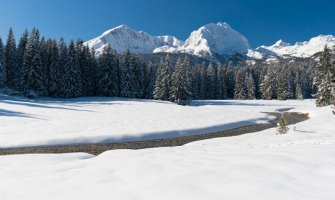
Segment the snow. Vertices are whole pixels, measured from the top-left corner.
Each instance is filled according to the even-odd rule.
[[[124,53],[128,50],[133,53],[144,53],[146,54],[163,52],[168,53],[185,53],[207,58],[213,58],[213,53],[224,55],[233,55],[237,53],[245,55],[249,58],[258,60],[272,58],[276,56],[289,57],[310,57],[316,53],[323,51],[325,45],[331,48],[335,46],[335,36],[331,35],[321,35],[312,38],[308,41],[302,42],[298,42],[294,44],[287,43],[282,40],[278,40],[275,44],[268,46],[263,45],[255,49],[251,48],[246,37],[232,28],[225,22],[219,22],[217,23],[209,23],[192,32],[185,42],[169,35],[159,36],[152,36],[145,32],[134,30],[125,25],[121,25],[104,32],[101,36],[98,37],[86,42],[88,46],[96,51],[97,55],[100,55],[104,47],[108,44],[118,53]]]
[[[274,45],[270,46],[264,46],[264,45],[257,48],[256,51],[260,52],[266,55],[288,56],[295,57],[310,57],[316,53],[323,51],[326,45],[331,48],[335,45],[335,36],[331,35],[321,35],[312,38],[308,41],[302,42],[298,42],[293,45],[286,43],[281,40],[277,41]]]
[[[195,142],[179,147],[144,149],[146,150],[120,150],[108,151],[98,156],[80,153],[72,154],[18,155],[0,157],[0,189],[1,199],[12,200],[23,199],[27,200],[38,199],[62,200],[73,199],[122,199],[127,200],[140,199],[195,199],[220,199],[243,200],[247,199],[272,200],[294,200],[298,199],[311,200],[319,199],[326,200],[335,198],[334,186],[335,182],[335,130],[334,126],[335,118],[332,114],[329,107],[321,108],[315,108],[313,100],[295,101],[265,101],[204,101],[196,102],[199,108],[216,109],[223,106],[222,112],[229,113],[235,106],[240,112],[234,115],[246,112],[263,110],[267,111],[290,107],[293,111],[310,113],[310,119],[290,127],[289,133],[285,135],[276,135],[275,128],[255,133],[226,138],[219,138]],[[81,108],[81,103],[75,103]],[[131,103],[129,107],[135,106]]]
[[[84,43],[96,51],[97,55],[101,54],[104,47],[109,44],[116,52],[122,54],[129,50],[132,53],[151,53],[157,48],[166,45],[171,46],[182,45],[183,41],[179,40],[173,36],[152,36],[145,32],[141,31],[137,31],[132,29],[125,25],[121,25],[104,32],[101,36],[100,36]]]
[[[259,59],[259,60],[264,58],[264,55],[263,54],[259,52],[254,50],[248,49],[248,53],[246,55],[250,58]]]
[[[165,42],[170,46],[174,47],[178,47],[184,45],[184,41],[182,41],[173,36],[167,35],[163,36],[157,36],[155,37],[159,38]]]
[[[213,52],[218,54],[231,55],[238,53],[244,54],[247,53],[250,46],[246,37],[236,31],[230,27],[228,23],[224,22],[220,22],[216,23],[211,23],[201,27],[197,30],[193,31],[183,46],[178,47],[174,48],[170,48],[162,47],[154,50],[154,52],[166,52],[175,53],[179,52],[193,54],[202,57],[206,57],[212,55],[212,51]]]
[[[103,98],[96,97],[71,99],[67,100],[61,99],[50,99],[46,98],[31,100],[19,97],[11,97],[3,95],[0,98],[0,114],[2,119],[0,123],[1,128],[0,133],[0,147],[7,147],[49,145],[89,143],[110,142],[120,142],[173,137],[186,135],[197,134],[219,131],[238,127],[258,123],[265,123],[273,117],[261,112],[268,111],[275,111],[273,106],[259,108],[255,108],[239,103],[232,101],[194,101],[193,106],[181,106],[168,102],[164,102],[149,100],[143,100],[115,98]]]
[[[161,52],[178,53],[187,53],[203,57],[211,56],[212,52],[220,54],[231,55],[237,53],[246,54],[250,48],[248,41],[244,36],[233,29],[225,22],[219,22],[217,23],[211,23],[201,27],[197,30],[193,31],[186,42],[180,40],[173,36],[166,35],[162,36],[152,36],[145,32],[134,30],[125,25],[121,25],[105,32],[100,36],[91,40],[86,42],[88,46],[96,51],[97,55],[101,54],[103,47],[108,44],[119,53],[123,53],[128,50],[133,53],[157,53]]]

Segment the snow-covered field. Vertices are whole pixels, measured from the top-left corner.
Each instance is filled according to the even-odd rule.
[[[5,200],[32,199],[66,200],[79,199],[140,199],[147,200],[170,199],[230,199],[255,199],[260,200],[279,199],[330,200],[335,198],[335,118],[331,113],[329,108],[315,108],[312,100],[299,101],[199,101],[188,107],[182,107],[163,102],[141,101],[126,101],[118,99],[105,99],[90,101],[86,99],[62,103],[46,100],[39,102],[28,102],[10,103],[10,99],[1,102],[2,115],[0,140],[2,145],[32,144],[33,140],[28,142],[25,138],[41,136],[33,131],[47,129],[45,137],[57,134],[47,125],[54,124],[53,128],[69,131],[80,129],[87,138],[90,131],[109,130],[116,126],[114,114],[120,116],[120,122],[128,131],[140,129],[142,133],[154,126],[160,130],[195,129],[239,121],[244,122],[250,119],[255,123],[268,118],[260,111],[271,111],[284,108],[291,108],[298,112],[309,112],[311,119],[291,126],[288,135],[277,135],[274,128],[260,132],[227,138],[219,138],[195,142],[179,147],[159,148],[140,150],[119,150],[109,151],[97,156],[80,153],[73,154],[17,155],[0,157],[0,197]],[[8,137],[3,136],[4,130],[10,130],[9,126],[17,130],[28,130],[22,133],[11,131],[16,136],[3,142]],[[153,115],[157,117],[153,123],[149,120]],[[20,136],[24,138],[16,144],[15,139],[20,140]],[[44,127],[33,127],[36,123]],[[106,128],[98,126],[111,124]],[[79,124],[77,128],[69,125]],[[90,113],[94,116],[89,120]],[[44,142],[40,138],[37,142]],[[66,125],[60,126],[63,121]],[[124,106],[126,111],[121,111]],[[142,122],[138,117],[143,117]]]
[[[149,100],[135,100],[112,98],[82,98],[67,100],[44,99],[30,100],[19,97],[9,97],[4,95],[0,95],[0,148],[8,147],[66,144],[130,141],[162,138],[219,131],[238,127],[258,123],[265,123],[273,117],[261,112],[274,111],[280,108],[289,108],[293,106],[288,102],[279,106],[277,102],[267,102],[247,101],[195,101],[192,106],[179,106],[174,103]],[[307,101],[303,104],[313,104]]]

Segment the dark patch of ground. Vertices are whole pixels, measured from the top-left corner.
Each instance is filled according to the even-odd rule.
[[[246,126],[234,129],[212,133],[172,138],[153,140],[118,143],[94,144],[68,145],[53,146],[33,147],[26,147],[14,148],[0,149],[0,155],[25,154],[50,153],[65,153],[80,152],[84,152],[96,155],[108,150],[123,149],[140,149],[160,147],[165,147],[180,146],[191,142],[208,139],[222,137],[228,137],[261,131],[266,129],[275,127],[278,119],[282,113],[276,112],[266,113],[278,117],[276,119],[267,124],[261,124]],[[308,114],[302,113],[289,112],[285,112],[284,115],[289,125],[297,123],[304,121],[308,119]]]

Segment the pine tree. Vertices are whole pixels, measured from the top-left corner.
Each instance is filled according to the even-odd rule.
[[[135,82],[134,71],[133,67],[134,67],[131,55],[129,51],[127,51],[123,57],[123,59],[121,65],[121,95],[122,97],[131,98],[135,98],[137,95],[137,91],[134,90],[136,89]]]
[[[50,56],[48,50],[48,46],[47,42],[44,37],[42,37],[40,43],[40,51],[42,67],[42,79],[44,87],[44,89],[43,94],[48,96],[49,78],[49,66]]]
[[[94,95],[94,91],[95,85],[94,87],[95,75],[95,71],[91,58],[91,53],[89,47],[84,45],[83,40],[79,39],[77,42],[76,47],[76,51],[78,59],[79,66],[81,73],[82,86],[83,90],[82,89],[83,94],[81,95],[86,96],[90,96]]]
[[[98,77],[97,73],[98,63],[95,55],[96,55],[94,50],[90,50],[90,54],[89,59],[90,57],[90,62],[92,74],[92,94],[95,95],[97,94],[97,83]],[[117,82],[117,87],[118,85],[117,92],[117,96],[120,96],[120,89],[121,85],[120,80],[121,75],[120,74],[119,58],[118,56],[117,63],[117,78],[116,76]]]
[[[303,94],[302,90],[301,81],[299,74],[299,73],[296,74],[295,83],[296,86],[295,91],[295,95],[296,99],[302,100],[303,98]]]
[[[5,56],[6,74],[6,81],[7,87],[12,88],[16,87],[15,86],[15,73],[17,69],[16,60],[16,44],[14,34],[12,28],[10,28],[7,41],[5,48]]]
[[[18,69],[15,76],[16,78],[15,83],[15,87],[21,90],[23,89],[21,83],[22,85],[22,79],[21,81],[22,76],[24,57],[24,55],[26,47],[28,40],[29,34],[27,28],[22,35],[19,41],[18,47],[17,50],[17,69]]]
[[[57,84],[58,92],[57,96],[60,97],[65,97],[66,95],[66,91],[62,88],[63,86],[63,82],[65,70],[65,66],[67,65],[68,55],[68,48],[64,39],[62,38],[61,38],[58,43],[58,47],[59,53],[58,60],[59,70],[55,70],[54,77],[55,78],[57,78],[57,72],[61,72],[59,74],[60,81],[55,80],[54,82]]]
[[[134,79],[134,87],[135,97],[138,98],[142,98],[144,93],[144,76],[145,70],[144,65],[139,62],[139,58],[137,56],[133,56],[131,60],[131,64],[133,69]]]
[[[316,96],[315,94],[316,100],[316,105],[320,107],[320,106],[324,106],[331,105],[333,100],[332,94],[334,90],[334,83],[332,83],[332,80],[334,76],[334,71],[333,66],[331,62],[331,59],[329,50],[326,45],[321,57],[319,64],[316,65],[314,83],[318,89]]]
[[[118,94],[118,89],[117,82],[116,77],[117,79],[117,73],[116,69],[117,65],[116,55],[113,53],[112,49],[108,44],[103,50],[102,54],[100,55],[98,65],[99,67],[97,76],[98,76],[97,94],[99,95],[106,96],[117,96]]]
[[[241,68],[237,73],[235,81],[234,98],[234,99],[241,100],[247,99],[247,96],[245,86],[245,81],[244,72]]]
[[[186,59],[183,61],[179,60],[176,65],[176,66],[175,70],[172,76],[172,82],[170,96],[170,100],[178,104],[179,105],[185,105],[189,104],[191,96],[191,93],[189,89],[190,87],[188,71],[188,62]]]
[[[207,85],[208,79],[207,73],[207,69],[204,63],[200,66],[200,86],[199,99],[207,99],[205,98],[210,95],[207,94],[207,87],[208,89]]]
[[[260,88],[262,94],[262,98],[268,100],[274,99],[275,97],[276,90],[275,81],[275,74],[272,69],[269,69],[262,82]]]
[[[156,81],[155,82],[155,87],[153,95],[155,100],[169,100],[170,95],[171,81],[171,75],[169,69],[171,66],[169,61],[169,57],[167,56],[166,58],[162,60],[160,64],[158,65]]]
[[[284,113],[282,113],[277,124],[277,134],[279,135],[286,134],[288,132],[289,128],[287,127],[287,123],[285,117],[284,118]]]
[[[250,99],[256,99],[255,90],[255,84],[254,79],[251,73],[249,71],[246,75],[246,82],[247,94],[247,98]]]
[[[145,71],[145,76],[144,83],[145,91],[144,98],[148,99],[152,99],[154,98],[153,95],[155,87],[156,77],[157,70],[157,66],[154,65],[150,63],[150,64],[143,66],[146,70]]]
[[[22,75],[21,82],[22,80],[22,87],[25,95],[29,97],[35,97],[41,95],[43,95],[44,88],[42,76],[42,64],[40,48],[40,37],[39,32],[35,27],[32,31],[31,35],[28,40],[25,51],[24,56]]]
[[[286,95],[287,99],[293,99],[295,98],[294,94],[295,96],[295,88],[294,77],[292,72],[291,69],[288,73],[287,78],[287,84],[286,82],[287,88]]]
[[[48,73],[49,84],[47,87],[48,94],[53,97],[57,97],[60,96],[61,92],[60,90],[61,80],[62,71],[61,70],[59,60],[59,52],[58,45],[56,41],[57,40],[51,40],[53,41],[49,42],[48,49],[50,55],[49,59],[49,75]]]
[[[223,67],[218,67],[217,70],[217,99],[226,99],[227,95],[227,91],[226,78],[226,73],[225,69],[221,68]]]
[[[5,64],[4,51],[3,44],[1,38],[0,39],[0,88],[1,88],[5,87],[6,83],[6,68]]]
[[[298,84],[296,86],[296,90],[295,90],[296,92],[295,97],[296,95],[296,99],[303,100],[303,96],[301,86],[302,85]]]
[[[230,66],[226,66],[226,74],[227,82],[226,80],[227,86],[227,98],[234,98],[235,82],[235,76],[234,69],[231,67]]]
[[[214,64],[210,63],[207,69],[207,73],[206,90],[206,99],[216,99],[217,95],[217,73],[216,68],[212,65]]]
[[[279,80],[278,88],[277,93],[277,99],[280,100],[286,100],[287,98],[287,81],[284,76],[281,76]]]
[[[195,99],[200,99],[200,95],[201,91],[200,92],[201,82],[201,65],[197,64],[191,71],[192,88],[192,92],[194,100]]]
[[[62,95],[66,98],[69,98],[78,97],[82,95],[82,86],[81,73],[79,64],[74,43],[73,40],[71,40],[68,48],[68,52],[66,62],[64,69],[62,82],[61,91]]]

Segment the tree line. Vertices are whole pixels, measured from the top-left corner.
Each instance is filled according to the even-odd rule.
[[[316,105],[319,107],[333,105],[332,110],[333,108],[333,112],[335,115],[335,63],[331,56],[330,49],[326,46],[320,57],[319,61],[316,66],[315,69],[314,85],[318,86],[317,87],[317,91],[315,95],[316,101]]]
[[[127,52],[122,55],[117,54],[110,46],[106,45],[102,53],[98,56],[80,39],[75,42],[71,40],[68,45],[63,38],[58,41],[41,37],[38,29],[34,28],[31,32],[25,31],[20,38],[17,45],[11,28],[5,46],[0,37],[0,88],[9,88],[20,92],[29,97],[44,96],[70,98],[88,96],[104,96],[166,100],[183,105],[188,104],[191,99],[277,99],[281,100],[311,98],[315,94],[318,99],[326,99],[333,102],[333,90],[319,88],[329,88],[327,84],[333,85],[331,81],[323,82],[324,78],[328,72],[333,75],[333,71],[322,68],[331,62],[329,51],[323,55],[319,62],[309,59],[297,60],[293,62],[282,62],[267,64],[258,64],[240,67],[231,65],[228,61],[224,66],[215,63],[190,65],[187,56],[181,56],[175,64],[171,64],[168,54],[158,65],[142,62],[140,56]],[[329,68],[334,68],[331,63]],[[329,98],[327,93],[332,93]]]

